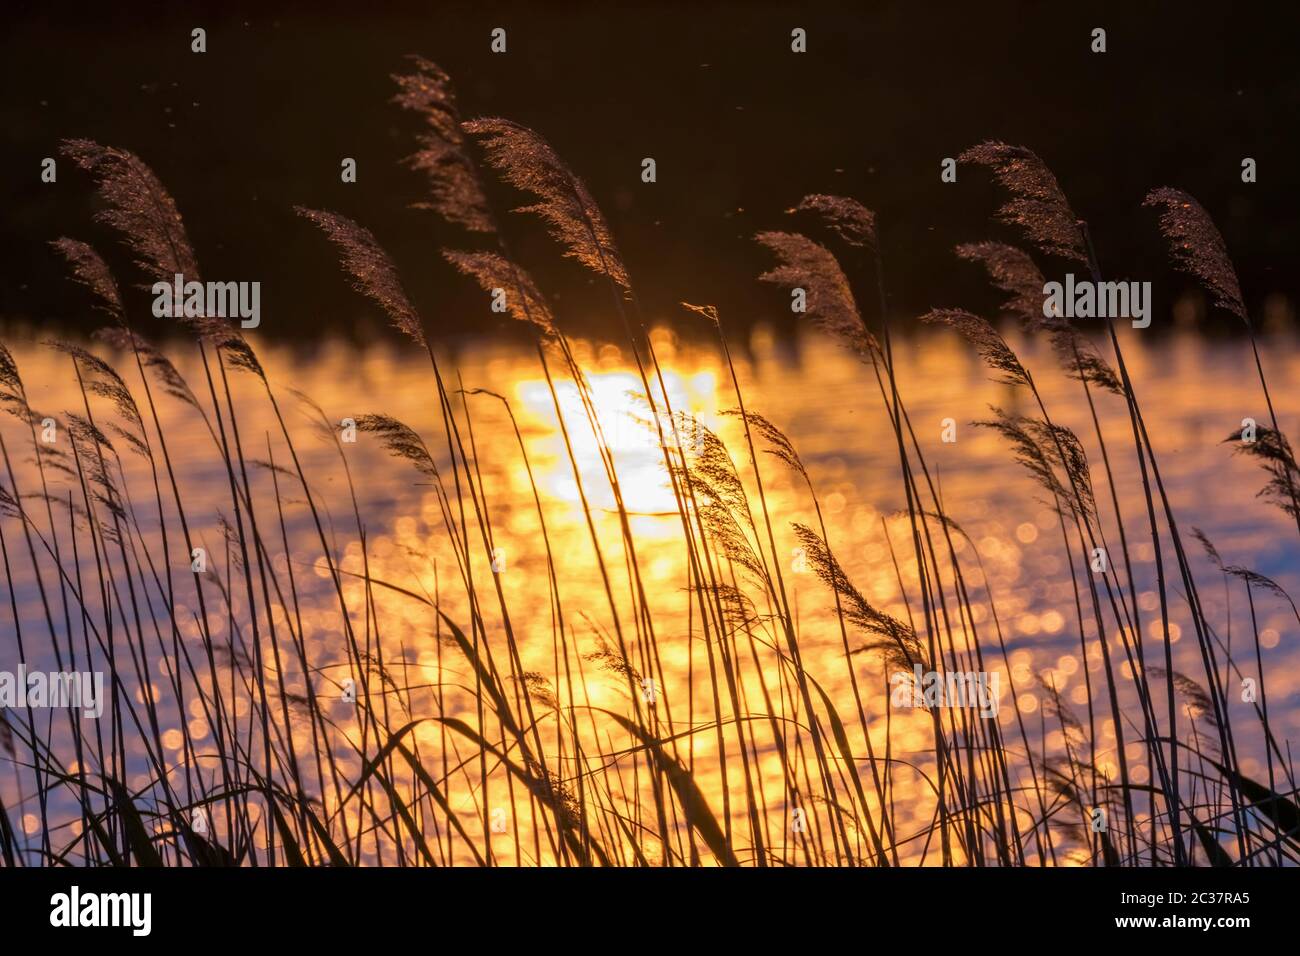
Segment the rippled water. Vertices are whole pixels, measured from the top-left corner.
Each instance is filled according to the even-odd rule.
[[[586,495],[623,626],[635,619],[614,499],[572,383],[551,366],[579,468],[576,480],[535,350],[483,341],[457,354],[448,388],[485,389],[508,401],[519,439],[504,404],[491,394],[464,397],[495,550],[496,569],[525,671],[539,673],[559,700],[629,713],[627,682],[597,657],[614,626],[580,494]],[[992,632],[1000,626],[1009,650],[1020,712],[1048,752],[1064,745],[1054,718],[1042,721],[1034,675],[1041,674],[1081,713],[1088,703],[1083,675],[1091,669],[1102,740],[1114,740],[1098,691],[1101,664],[1094,627],[1084,611],[1085,666],[1070,568],[1057,517],[998,435],[972,425],[991,405],[1031,414],[1026,395],[992,381],[966,345],[948,333],[929,333],[895,343],[900,389],[949,517],[966,533],[955,541],[991,667],[1004,671]],[[450,618],[466,626],[471,612],[431,478],[389,456],[370,432],[338,447],[318,434],[290,386],[315,399],[333,424],[382,411],[420,432],[444,476],[452,474],[428,357],[398,343],[365,350],[335,342],[305,356],[283,346],[258,347],[342,569],[436,600]],[[1228,564],[1252,567],[1296,594],[1300,584],[1295,523],[1255,495],[1267,480],[1258,466],[1222,442],[1246,417],[1268,422],[1247,342],[1130,333],[1125,352],[1178,523],[1189,544],[1205,611],[1246,672],[1254,674],[1249,613],[1241,586],[1226,587],[1189,532],[1201,528]],[[831,546],[850,579],[874,605],[902,620],[920,620],[911,534],[895,442],[874,376],[852,356],[815,332],[782,342],[760,327],[736,361],[745,403],[790,436],[820,500]],[[628,354],[612,345],[577,343],[616,462],[676,733],[713,720],[711,692],[678,517]],[[348,671],[336,596],[297,479],[279,473],[288,554],[280,538],[272,471],[252,467],[255,513],[284,593],[271,595],[271,622],[301,629],[318,693],[334,696]],[[1012,337],[1010,342],[1036,377],[1053,419],[1078,431],[1088,451],[1108,539],[1117,540],[1110,494],[1118,496],[1134,564],[1138,609],[1150,653],[1163,653],[1155,565],[1127,412],[1114,396],[1098,397],[1097,413],[1118,483],[1110,489],[1080,385],[1060,375],[1046,346]],[[475,724],[474,678],[463,659],[438,641],[445,628],[426,603],[381,585],[374,590],[370,615],[361,577],[343,581],[355,628],[380,650],[385,668],[408,692],[412,718],[442,711]],[[762,455],[762,480],[805,667],[821,682],[860,741],[831,593],[801,559],[790,522],[817,523],[806,488],[781,461]],[[161,397],[159,409],[189,519],[219,578],[230,576],[230,604],[208,605],[210,632],[228,640],[230,620],[247,623],[241,564],[228,562],[221,521],[235,522],[228,476],[196,411]],[[715,348],[680,341],[664,330],[653,337],[674,408],[692,413],[723,439],[753,492],[752,472],[737,419],[721,414],[736,404],[726,364]],[[1283,743],[1300,733],[1300,662],[1291,607],[1273,595],[1255,594],[1274,735]],[[117,440],[140,536],[160,578],[170,567],[182,631],[194,647],[198,631],[189,556],[173,536],[170,555],[163,552],[148,466]],[[927,718],[889,708],[881,662],[864,653],[847,660],[862,683],[875,748],[922,769],[933,765]],[[62,421],[64,410],[83,411],[69,359],[45,348],[11,343],[33,407]],[[259,382],[232,372],[243,457],[291,468],[287,447]],[[49,663],[48,628],[16,518],[4,526],[28,661]],[[1264,358],[1284,431],[1297,432],[1293,391],[1300,355],[1292,338],[1266,340]],[[680,747],[715,814],[723,814],[717,735],[703,731],[682,737]],[[899,838],[928,826],[934,809],[918,774],[897,770],[894,817]],[[161,740],[170,762],[183,759],[182,719],[199,746],[212,743],[202,707],[192,699],[183,713],[161,704]],[[790,804],[775,746],[759,737],[757,773],[769,812],[783,820]],[[1205,673],[1183,604],[1174,602],[1170,630],[1176,669],[1195,677]],[[775,687],[775,668],[763,656],[741,660],[740,693],[755,713]],[[0,773],[0,795],[30,834],[39,828],[28,775]],[[473,750],[428,722],[413,733],[427,759],[465,760]],[[29,437],[11,420],[3,430],[24,494],[35,490]],[[115,615],[166,620],[157,589],[150,595],[117,594]],[[475,783],[458,777],[448,787],[453,809],[473,829],[481,820]],[[496,598],[484,583],[480,610],[504,671],[504,628]],[[205,407],[211,403],[195,350],[168,350]],[[150,637],[156,692],[166,700],[168,624]],[[1236,741],[1243,772],[1264,775],[1264,751],[1255,731]],[[570,690],[556,659],[557,613],[562,615],[572,666],[586,676]],[[6,599],[0,615],[4,668],[17,667],[15,630]],[[98,607],[94,553],[81,553],[90,606]],[[349,704],[331,704],[339,735],[357,733]],[[594,723],[583,731],[609,750],[628,741]],[[236,688],[229,704],[246,721],[254,688]],[[744,828],[743,793],[728,794],[732,826]],[[999,720],[1010,736],[1015,720],[1004,680]],[[128,358],[103,351],[143,398]],[[504,773],[492,772],[490,804],[508,800]],[[490,556],[478,547],[475,580],[492,581]],[[530,823],[518,820],[524,863],[532,856]],[[52,491],[80,499],[80,489],[56,475]],[[513,861],[514,837],[495,837],[496,853]],[[550,586],[547,539],[559,579],[559,606]],[[65,726],[49,731],[70,764]],[[300,723],[294,740],[310,749],[311,730]],[[285,659],[291,685],[301,685],[300,667]],[[52,601],[59,581],[41,558]],[[111,409],[95,399],[97,422],[112,420]],[[956,441],[943,442],[944,419],[953,419]],[[137,765],[133,786],[148,788],[148,773]],[[292,568],[298,608],[287,597]],[[1113,771],[1113,752],[1098,761]]]

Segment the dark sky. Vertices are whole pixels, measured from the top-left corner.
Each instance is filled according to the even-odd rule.
[[[421,179],[400,167],[416,124],[388,101],[403,54],[419,52],[443,65],[457,82],[465,115],[502,115],[537,128],[587,181],[609,219],[649,315],[669,316],[679,300],[717,303],[734,322],[788,315],[787,299],[753,281],[768,261],[751,236],[789,221],[781,212],[812,191],[852,194],[879,213],[893,309],[901,318],[935,306],[988,306],[979,274],[950,255],[955,243],[1014,235],[988,222],[996,197],[983,170],[962,167],[957,185],[939,182],[940,159],[991,137],[1030,146],[1054,169],[1077,213],[1090,221],[1108,275],[1157,281],[1157,313],[1186,283],[1169,274],[1152,212],[1139,207],[1148,188],[1175,184],[1199,197],[1223,230],[1253,309],[1271,292],[1297,297],[1300,77],[1294,63],[1298,20],[1259,5],[1088,4],[1086,13],[1059,4],[615,4],[373,3],[286,5],[25,4],[9,2],[0,47],[0,167],[5,214],[0,224],[0,323],[16,318],[45,325],[87,322],[85,296],[68,282],[45,241],[66,234],[100,245],[127,286],[140,280],[106,233],[89,221],[95,206],[87,179],[65,162],[54,185],[39,183],[40,162],[64,136],[83,136],[135,151],[154,168],[181,208],[206,278],[262,281],[263,335],[311,336],[328,327],[352,331],[376,312],[346,288],[323,237],[290,212],[294,203],[337,210],[369,226],[399,264],[409,292],[432,326],[482,329],[482,299],[439,260],[438,247],[472,242],[410,203],[421,200]],[[516,250],[573,326],[600,318],[608,294],[557,252],[534,222],[511,216]],[[359,183],[341,184],[338,165],[345,155],[359,161]],[[508,30],[508,53],[489,53],[489,31],[499,25]],[[1259,183],[1242,184],[1239,164],[1246,155],[1258,161]],[[790,29],[808,30],[808,54],[790,53]],[[1107,28],[1108,53],[1090,53],[1090,30]],[[208,53],[190,53],[190,29],[207,29]],[[656,158],[658,183],[640,183],[640,161]],[[134,303],[143,316],[150,298],[140,291]]]

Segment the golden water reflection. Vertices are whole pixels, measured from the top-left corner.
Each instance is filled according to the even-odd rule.
[[[615,498],[575,385],[552,366],[554,394],[532,349],[482,341],[454,357],[494,550],[475,546],[471,575],[500,585],[523,671],[536,675],[537,700],[630,714],[628,681],[600,655],[641,614],[658,647],[667,712],[661,715],[713,811],[738,841],[750,826],[733,767],[741,758],[734,735],[705,730],[717,718],[676,502],[630,354],[613,345],[575,343],[615,462],[636,552],[627,555]],[[471,610],[437,488],[409,464],[390,458],[372,433],[340,446],[313,436],[310,418],[286,393],[291,385],[315,399],[333,424],[382,411],[421,434],[444,475],[452,473],[427,357],[396,343],[359,351],[337,342],[306,356],[281,346],[260,346],[259,355],[288,419],[302,464],[327,520],[354,626],[375,639],[385,670],[407,691],[388,702],[417,718],[439,713],[478,726],[475,677],[428,605],[389,589],[368,594],[363,574],[423,596],[468,629]],[[971,595],[971,623],[987,640],[996,625],[1007,640],[1010,674],[992,647],[985,650],[1003,680],[998,720],[1013,744],[1016,707],[1049,752],[1064,748],[1066,735],[1043,720],[1039,675],[1078,710],[1089,704],[1085,675],[1097,690],[1102,665],[1095,629],[1087,619],[1080,635],[1070,568],[1057,517],[996,434],[972,425],[992,405],[1031,413],[1024,396],[993,382],[961,341],[942,333],[896,343],[900,388],[948,514],[965,532],[953,540]],[[736,362],[744,402],[787,434],[808,470],[837,559],[867,601],[900,620],[917,620],[915,564],[897,453],[875,380],[854,357],[815,333],[784,342],[760,327]],[[1201,528],[1229,563],[1250,566],[1295,590],[1295,525],[1255,496],[1265,476],[1221,442],[1246,417],[1268,420],[1244,344],[1179,335],[1156,340],[1132,335],[1126,356],[1181,526]],[[861,682],[874,751],[893,755],[891,818],[904,860],[936,862],[936,848],[906,838],[932,824],[935,805],[924,779],[934,767],[929,719],[923,711],[889,711],[887,673],[871,654],[845,658],[831,594],[802,560],[791,522],[818,525],[806,487],[792,470],[763,454],[761,478],[805,666],[832,698],[858,753],[866,753],[846,668]],[[1153,559],[1125,407],[1109,396],[1098,400],[1100,421],[1118,483],[1109,489],[1079,384],[1054,373],[1049,350],[1013,336],[1010,342],[1038,380],[1050,412],[1084,437],[1109,534],[1112,489],[1123,510],[1136,568],[1137,607],[1149,647],[1162,648]],[[337,600],[302,491],[280,476],[289,553],[276,540],[271,564],[278,576],[296,571],[297,608],[273,598],[268,621],[301,629],[317,692],[332,697],[348,671]],[[755,488],[742,426],[725,412],[737,404],[728,369],[717,349],[658,331],[653,340],[673,409],[694,415],[725,442],[744,481]],[[165,400],[160,408],[189,517],[223,576],[229,570],[219,516],[232,517],[227,477],[194,410]],[[1260,598],[1257,606],[1274,732],[1281,741],[1300,733],[1300,660],[1290,640],[1296,622],[1284,602]],[[789,832],[792,803],[776,744],[756,732],[752,775],[784,858],[799,859]],[[246,374],[233,382],[246,456],[288,465],[287,449],[260,385]],[[40,347],[13,346],[36,409],[80,409],[67,358]],[[1248,639],[1242,595],[1227,591],[1200,552],[1193,557],[1207,617],[1243,649]],[[761,647],[739,663],[737,695],[751,713],[764,713],[773,696],[785,714],[773,651]],[[642,850],[656,860],[652,802],[627,762],[612,764],[621,814],[647,829]],[[491,843],[501,862],[556,861],[522,812]],[[172,761],[185,760],[182,721],[192,742],[212,743],[203,706],[193,699],[182,713],[171,707],[160,740]],[[432,721],[414,730],[422,757],[443,768],[473,757],[473,749]],[[125,483],[140,514],[140,536],[160,549],[146,463],[124,453]],[[484,802],[474,774],[451,775],[447,796],[468,833],[481,834]],[[1177,605],[1169,629],[1178,671],[1204,673],[1183,606]],[[170,557],[183,635],[194,642],[200,633],[184,555]],[[504,620],[494,593],[482,591],[479,609],[500,667],[507,671]],[[249,612],[242,590],[232,587],[229,608],[208,606],[208,631],[223,636]],[[630,738],[583,716],[577,722],[592,753],[626,749]],[[1264,359],[1274,382],[1295,381],[1300,351],[1280,342]],[[20,568],[16,585],[24,630],[40,634],[44,615]],[[252,475],[259,521],[274,529],[276,498],[269,470]],[[1114,726],[1099,706],[1100,768],[1115,773]],[[1262,776],[1264,752],[1254,737],[1237,742],[1243,771]],[[204,374],[195,353],[172,349],[178,369],[197,391]],[[354,710],[339,701],[330,706],[340,735],[358,735]],[[507,775],[497,767],[490,772],[488,805],[509,801]],[[30,800],[6,779],[3,799],[33,824]],[[570,750],[553,718],[538,725],[545,747]],[[628,569],[633,558],[646,592],[646,608],[637,607]],[[248,718],[254,694],[232,693],[235,718]],[[732,765],[733,793],[724,794],[719,745]],[[596,559],[592,532],[614,581],[607,589]],[[310,749],[311,729],[299,722],[294,742]],[[286,659],[290,685],[304,680],[298,665]],[[1282,393],[1283,429],[1297,420]],[[944,419],[954,420],[956,441],[943,442]],[[131,783],[145,789],[151,780],[143,768]],[[7,425],[6,440],[16,448],[22,434]],[[167,697],[161,661],[155,694]],[[561,633],[570,667],[556,658]],[[1129,733],[1130,760],[1142,754]],[[1132,779],[1148,782],[1140,761]],[[18,468],[30,488],[31,464]]]

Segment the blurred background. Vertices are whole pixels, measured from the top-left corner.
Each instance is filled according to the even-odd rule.
[[[1207,207],[1225,235],[1253,315],[1262,323],[1286,323],[1300,286],[1295,263],[1300,75],[1294,68],[1295,17],[1219,5],[1053,5],[1000,2],[929,8],[919,4],[579,3],[272,3],[76,5],[10,2],[0,46],[0,196],[0,323],[90,327],[86,300],[45,243],[61,234],[87,239],[108,253],[124,287],[140,281],[92,216],[95,207],[88,179],[64,161],[56,184],[40,183],[40,164],[65,136],[88,137],[139,153],[176,197],[207,278],[262,282],[262,335],[300,340],[327,328],[344,336],[373,336],[378,316],[342,279],[328,245],[290,209],[295,203],[337,210],[369,226],[398,263],[412,300],[447,337],[485,329],[482,293],[455,275],[436,253],[439,246],[471,246],[474,240],[409,204],[422,200],[422,179],[401,166],[418,123],[389,102],[406,53],[421,53],[447,68],[458,86],[464,115],[502,115],[538,129],[588,183],[612,225],[647,313],[653,321],[680,320],[679,300],[717,303],[730,323],[789,322],[788,297],[753,280],[770,262],[751,236],[786,221],[782,211],[813,190],[851,194],[878,212],[893,312],[902,321],[933,306],[994,307],[979,270],[952,257],[954,243],[1014,235],[988,222],[997,198],[981,168],[961,168],[957,184],[940,183],[940,161],[985,138],[1029,145],[1053,168],[1078,214],[1090,221],[1107,275],[1157,282],[1156,317],[1166,317],[1191,283],[1170,271],[1153,212],[1139,208],[1147,189],[1164,184],[1187,189]],[[608,293],[558,253],[532,218],[512,217],[513,243],[574,332],[601,333]],[[1229,316],[1182,311],[1206,331],[1230,330]],[[489,32],[498,25],[509,31],[506,55],[489,52]],[[147,322],[149,293],[134,290],[141,331],[162,332]],[[790,30],[807,29],[808,53],[790,52]],[[340,182],[342,158],[357,159],[359,182]],[[1107,29],[1107,53],[1090,53],[1090,31]],[[1257,160],[1259,182],[1242,184],[1241,159]],[[207,53],[190,52],[190,30],[207,30]],[[658,182],[640,182],[642,158],[657,160]]]
[[[988,138],[1026,145],[1041,154],[1092,231],[1106,277],[1154,283],[1153,327],[1120,329],[1151,455],[1136,452],[1129,402],[1066,378],[1043,335],[1008,334],[1053,416],[1087,445],[1107,540],[1123,542],[1128,590],[1116,627],[1141,625],[1149,656],[1170,647],[1171,669],[1204,679],[1207,621],[1260,683],[1278,741],[1300,738],[1300,651],[1292,605],[1259,589],[1249,606],[1185,533],[1200,588],[1194,618],[1173,575],[1172,536],[1149,539],[1148,462],[1158,457],[1172,525],[1202,530],[1228,564],[1250,567],[1298,593],[1295,522],[1257,494],[1271,477],[1228,436],[1271,420],[1239,322],[1209,310],[1192,280],[1173,271],[1146,192],[1168,184],[1195,194],[1219,224],[1238,269],[1285,434],[1299,435],[1300,340],[1294,330],[1300,76],[1295,67],[1296,17],[1225,5],[667,3],[275,3],[42,5],[9,1],[0,48],[0,338],[13,352],[36,410],[90,412],[71,358],[39,341],[102,324],[48,242],[64,234],[98,246],[128,293],[132,325],[153,340],[184,329],[150,315],[151,296],[115,239],[92,221],[98,205],[89,179],[64,160],[53,185],[40,182],[41,163],[65,137],[86,137],[138,153],[176,198],[206,279],[261,283],[261,327],[249,337],[286,415],[254,375],[233,374],[228,411],[253,474],[247,513],[283,535],[269,550],[278,604],[263,590],[267,622],[289,621],[285,574],[307,679],[326,687],[351,659],[337,605],[341,592],[390,667],[420,691],[415,713],[483,710],[452,650],[444,673],[439,619],[363,576],[435,598],[450,620],[475,620],[487,590],[458,592],[448,497],[370,433],[336,445],[334,425],[382,411],[426,438],[441,474],[462,482],[428,364],[343,277],[334,248],[293,206],[333,209],[369,227],[392,256],[457,389],[489,531],[509,553],[508,596],[521,669],[561,687],[571,653],[591,663],[611,630],[663,635],[667,689],[697,728],[716,689],[689,588],[701,581],[639,392],[644,387],[603,284],[566,258],[534,217],[509,216],[511,248],[551,299],[593,395],[591,419],[566,366],[541,367],[527,327],[489,311],[485,295],[438,254],[480,242],[423,210],[424,179],[401,166],[421,122],[390,103],[406,53],[438,61],[457,82],[464,116],[500,115],[538,129],[592,189],[616,236],[650,326],[663,390],[675,408],[714,428],[750,478],[732,373],[747,404],[792,437],[809,480],[764,457],[763,505],[775,518],[768,554],[784,564],[801,653],[856,734],[882,733],[879,752],[928,774],[935,751],[928,714],[890,715],[883,693],[861,698],[849,674],[886,686],[875,660],[846,651],[830,596],[816,574],[801,574],[793,521],[827,523],[837,559],[873,604],[901,620],[933,606],[913,559],[915,491],[899,479],[899,441],[872,373],[828,336],[794,323],[787,293],[755,281],[773,262],[752,236],[792,222],[783,212],[811,191],[852,195],[878,213],[891,315],[903,329],[930,307],[997,308],[981,269],[953,257],[955,244],[1018,235],[989,221],[1001,198],[980,167],[942,184],[940,162]],[[951,557],[966,564],[955,628],[1005,645],[1006,737],[1025,714],[1025,750],[1075,759],[1034,678],[1084,713],[1105,775],[1125,752],[1140,786],[1155,779],[1136,732],[1122,749],[1102,692],[1106,621],[1077,604],[1087,572],[1063,523],[1001,435],[970,423],[989,407],[1039,415],[1026,390],[1001,383],[951,329],[891,339],[891,356],[933,502],[963,530]],[[150,576],[134,561],[150,617],[91,609],[143,649],[174,622],[194,649],[231,647],[229,714],[255,715],[235,681],[244,666],[233,652],[260,601],[192,608],[150,598],[191,593],[190,551],[162,560],[191,533],[235,569],[229,452],[201,417],[216,387],[194,403],[164,400],[152,430],[176,449],[174,477],[193,522],[172,535],[152,462],[123,454],[116,464]],[[778,829],[792,797],[776,737],[753,746],[762,811],[739,799],[737,745],[689,743],[692,776],[740,834],[759,811]],[[33,550],[4,581],[26,633],[59,632],[43,598],[62,578]],[[180,693],[162,707],[161,749],[172,767],[211,749],[205,705]],[[930,785],[901,771],[897,822],[907,860],[934,853]],[[584,749],[615,767],[608,795],[633,793],[633,825],[652,833],[645,779],[633,768],[630,792],[594,723]],[[49,834],[25,775],[2,774],[0,802],[19,809],[29,849]],[[762,649],[739,664],[739,699],[752,709],[785,665]],[[738,360],[681,332],[709,332],[679,301],[717,304]],[[622,708],[626,681],[590,666],[572,701]],[[79,580],[96,581],[105,534],[74,549],[75,519],[61,554]],[[1232,819],[1201,764],[1183,790],[1211,824]],[[1274,768],[1261,733],[1234,737],[1242,773],[1272,782]],[[279,479],[265,461],[301,463],[331,530]],[[192,340],[164,347],[196,392],[212,380]],[[646,590],[612,591],[599,555],[616,569],[634,549]],[[39,454],[7,474],[20,503],[45,479]],[[135,791],[155,789],[137,738],[126,737]],[[450,794],[456,813],[477,827],[478,782]],[[1131,663],[1119,676],[1125,721],[1141,721]],[[447,757],[446,734],[425,723],[420,746]],[[594,424],[619,458],[615,497]],[[299,720],[285,736],[309,753],[316,731]],[[1239,727],[1255,713],[1233,695],[1224,655],[1224,683]],[[137,383],[134,358],[95,346]],[[53,823],[80,827],[79,806],[65,801]],[[346,585],[318,561],[327,547],[339,555]],[[527,201],[493,184],[497,210]],[[507,53],[490,53],[492,28],[507,29]],[[340,182],[343,158],[357,160],[359,182]],[[807,30],[808,53],[790,52],[793,28]],[[1258,183],[1241,182],[1242,158],[1257,160]],[[642,158],[656,159],[658,182],[641,182]],[[475,548],[476,582],[497,572]],[[1107,53],[1089,51],[1095,27],[1107,30]],[[206,29],[206,53],[190,52],[193,28]],[[485,639],[507,645],[490,612]],[[1052,278],[1067,265],[1039,261]]]

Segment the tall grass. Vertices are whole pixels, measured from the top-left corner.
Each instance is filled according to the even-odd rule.
[[[136,334],[109,266],[91,246],[65,237],[54,246],[109,320],[100,337],[118,365],[81,345],[57,342],[80,405],[57,416],[67,442],[46,443],[16,360],[0,346],[0,402],[22,426],[1,437],[0,544],[17,660],[106,673],[111,700],[103,723],[26,707],[5,713],[0,738],[18,802],[0,808],[0,852],[6,865],[844,865],[1287,865],[1300,850],[1292,757],[1271,727],[1256,601],[1291,600],[1275,581],[1224,561],[1205,535],[1193,533],[1227,588],[1244,590],[1253,634],[1243,653],[1203,610],[1199,577],[1112,320],[1103,350],[1063,318],[1042,315],[1043,272],[1028,252],[995,242],[959,246],[1007,296],[1004,312],[1052,345],[1058,369],[1029,369],[991,322],[959,308],[938,309],[923,318],[956,330],[1031,413],[994,409],[982,424],[1001,436],[1054,510],[1071,587],[1087,714],[1077,716],[1048,677],[1016,678],[998,600],[974,543],[945,507],[937,473],[916,432],[896,360],[883,271],[887,250],[872,212],[848,197],[809,195],[791,211],[807,232],[769,231],[756,237],[777,259],[763,281],[806,292],[808,317],[860,359],[892,434],[906,545],[874,557],[897,581],[905,613],[878,608],[843,568],[812,470],[791,437],[746,399],[722,315],[712,306],[687,307],[714,335],[735,403],[733,444],[674,403],[627,266],[591,192],[538,133],[503,119],[462,120],[448,76],[415,57],[394,101],[422,121],[410,165],[429,180],[427,208],[475,236],[479,247],[442,254],[531,329],[600,586],[577,597],[548,524],[548,505],[508,397],[463,381],[373,233],[335,212],[299,210],[339,250],[342,269],[427,359],[438,435],[422,435],[382,409],[354,418],[356,430],[431,487],[450,563],[426,557],[434,587],[371,573],[369,541],[378,520],[359,505],[350,449],[321,405],[272,382],[240,328],[218,317],[187,319],[202,380],[191,385],[164,352]],[[523,191],[562,251],[606,285],[672,499],[689,625],[684,635],[663,626],[609,423],[561,315],[514,256],[494,195]],[[97,217],[120,237],[146,279],[199,278],[177,204],[134,154],[74,139],[64,153],[93,177],[103,206]],[[1100,272],[1091,237],[1047,167],[1028,149],[986,142],[962,157],[991,169],[1008,198],[995,217],[1021,231],[1040,256]],[[502,525],[482,464],[508,447],[522,460],[545,563],[549,634],[528,627],[496,567]],[[896,728],[889,676],[922,669],[1006,673],[1012,720],[986,719],[975,706],[926,706],[924,745]],[[1152,194],[1177,262],[1205,282],[1218,302],[1250,324],[1221,236],[1191,197],[1165,189]],[[1300,523],[1296,464],[1277,420],[1257,347],[1257,374],[1272,420],[1250,448],[1270,475],[1266,494]],[[801,620],[780,542],[793,535],[833,610],[832,657]],[[291,400],[335,449],[351,514],[333,514],[284,411]],[[182,481],[178,456],[204,456],[223,477],[220,539],[215,546]],[[1060,373],[1076,381],[1093,430],[1081,436],[1055,420],[1038,382]],[[1141,542],[1154,553],[1161,632],[1143,633],[1132,550]],[[304,586],[314,576],[329,583],[332,647],[325,657],[311,644]],[[1176,671],[1169,633],[1175,608],[1190,618],[1200,670]],[[179,449],[164,426],[164,402],[197,417],[207,444]],[[774,468],[795,480],[809,511],[802,521],[774,512]],[[395,647],[383,624],[388,609],[423,622],[423,648]],[[1122,407],[1133,444],[1107,444],[1098,407]],[[622,685],[618,707],[593,705],[586,690],[603,672]],[[1267,782],[1243,774],[1238,750],[1257,741],[1267,757]],[[508,432],[483,435],[484,403],[503,406]],[[289,540],[293,513],[305,516],[313,560]],[[35,581],[38,616],[18,606],[24,565]],[[1144,515],[1123,514],[1117,486],[1140,488]],[[251,401],[264,402],[274,429],[250,433]],[[413,664],[421,650],[435,655],[432,685]],[[1234,706],[1244,677],[1257,680],[1259,695]],[[1047,702],[1037,716],[1021,708],[1028,690]],[[195,548],[208,550],[208,570],[188,571]],[[598,503],[613,500],[614,541]],[[547,672],[525,667],[544,646]],[[1048,752],[1049,720],[1062,745]]]

